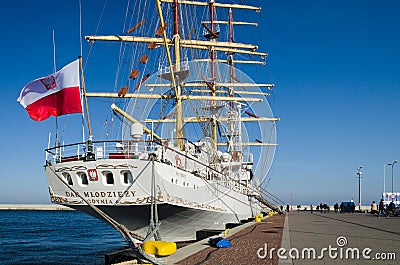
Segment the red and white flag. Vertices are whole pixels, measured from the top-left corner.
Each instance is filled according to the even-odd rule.
[[[26,109],[29,115],[33,120],[38,121],[46,120],[51,116],[60,116],[65,114],[82,113],[82,106],[80,96],[79,62],[80,60],[75,60],[61,69],[61,70],[51,75],[37,79],[29,83],[23,88],[17,101]]]

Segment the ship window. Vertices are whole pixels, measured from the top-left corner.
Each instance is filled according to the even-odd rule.
[[[103,183],[106,185],[113,185],[114,183],[114,178],[113,173],[109,171],[105,171],[104,173],[103,171]]]
[[[84,172],[77,172],[78,177],[78,181],[79,180],[81,185],[84,186],[88,186],[88,178],[86,173]]]
[[[113,174],[110,172],[106,174],[106,183],[111,185],[115,183],[114,182]]]
[[[68,185],[73,186],[73,181],[71,175],[68,173],[65,172],[63,173],[62,174],[64,178],[68,184]]]
[[[127,184],[132,184],[133,182],[133,176],[131,172],[132,171],[121,171],[123,183],[124,184],[129,185]]]

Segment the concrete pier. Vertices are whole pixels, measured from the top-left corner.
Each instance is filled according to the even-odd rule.
[[[335,264],[381,264],[390,265],[400,264],[400,217],[394,216],[378,218],[372,214],[364,213],[313,213],[302,211],[294,211],[284,215],[276,215],[265,219],[260,223],[252,222],[237,228],[239,230],[235,234],[227,237],[232,243],[232,248],[221,249],[210,247],[207,240],[200,241],[189,246],[180,249],[167,260],[167,264],[274,264],[282,265]]]
[[[73,209],[62,205],[50,204],[0,204],[0,210],[46,210],[44,211],[55,210],[62,211],[69,210],[73,210]]]
[[[231,233],[225,236],[232,244],[232,248],[219,248],[209,247],[208,238],[180,249],[167,260],[167,264],[182,264],[182,265],[197,264],[277,264],[278,260],[276,254],[267,262],[258,258],[257,253],[258,249],[264,246],[267,241],[269,246],[276,249],[280,247],[284,222],[284,215],[275,215],[264,219],[258,223],[253,221],[231,229]]]
[[[372,214],[358,213],[351,214],[347,213],[316,213],[312,214],[308,212],[292,212],[287,215],[285,225],[284,234],[282,240],[282,247],[288,251],[284,254],[288,259],[280,259],[278,264],[293,264],[297,265],[322,264],[399,264],[400,260],[400,217],[384,217],[378,218]],[[292,257],[288,253],[293,248]]]
[[[180,264],[184,265],[197,264],[258,264],[257,261],[262,262],[257,257],[257,249],[253,246],[264,245],[266,235],[268,235],[270,247],[280,248],[284,219],[284,215],[277,215],[268,218],[264,218],[262,222],[256,222],[252,221],[244,222],[240,225],[224,231],[221,235],[215,235],[211,237],[221,236],[225,233],[224,237],[231,241],[232,247],[223,249],[219,248],[210,247],[208,242],[209,238],[204,239],[178,248],[177,252],[164,259],[165,264]],[[106,256],[106,264],[120,265],[124,264],[139,264],[131,250],[125,250],[121,252],[112,253]],[[275,254],[274,260],[267,263],[263,262],[262,264],[272,264],[277,265],[278,260]]]

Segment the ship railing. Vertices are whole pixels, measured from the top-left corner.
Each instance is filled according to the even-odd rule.
[[[180,168],[208,181],[222,181],[221,184],[235,190],[237,189],[244,193],[247,185],[240,184],[239,181],[231,179],[211,165],[196,158],[196,156],[199,152],[203,152],[211,156],[206,150],[201,148],[198,144],[194,143],[187,139],[184,139],[185,145],[185,150],[179,150],[175,144],[178,139],[163,139],[163,143],[155,140],[110,140],[87,142],[82,142],[62,145],[46,149],[46,165],[50,165],[60,163],[76,161],[83,161],[109,159],[142,159],[146,160],[150,159],[150,154],[153,154],[163,162],[179,167],[175,162],[166,160],[167,156],[167,149],[182,156],[186,159],[191,160],[194,165],[190,168]],[[202,169],[196,172],[195,168]]]
[[[125,141],[121,140],[104,140],[104,141],[82,142],[57,146],[45,150],[46,154],[46,163],[49,164],[74,161],[83,160],[119,159],[139,159],[146,155],[147,157],[149,153],[155,153],[160,146],[160,143],[156,141],[146,140],[127,140]]]
[[[180,154],[193,161],[199,163],[196,159],[196,155],[199,151],[209,155],[206,150],[200,150],[199,146],[184,137],[185,146],[185,150],[182,151],[178,150],[177,145],[178,139],[174,138],[170,139],[163,139],[161,145],[161,142],[157,140],[108,140],[88,142],[81,142],[56,146],[45,150],[46,154],[46,160],[48,164],[52,164],[56,163],[83,160],[118,159],[148,159],[148,155],[154,153],[160,153],[162,157],[166,158],[165,154],[167,149]],[[191,158],[189,154],[194,155]]]

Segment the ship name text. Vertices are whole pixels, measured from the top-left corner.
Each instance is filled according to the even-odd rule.
[[[124,192],[122,191],[109,191],[101,192],[95,191],[97,192],[90,191],[86,191],[84,192],[83,193],[83,197],[90,198],[120,198],[124,196],[125,197],[134,197],[136,192],[137,191],[129,191],[124,194]],[[78,192],[72,192],[66,191],[65,194],[66,197],[71,197],[69,198],[75,197],[79,197],[80,194],[82,197],[82,194]]]

